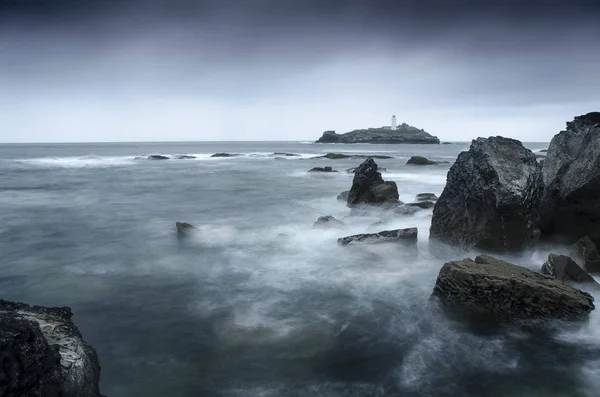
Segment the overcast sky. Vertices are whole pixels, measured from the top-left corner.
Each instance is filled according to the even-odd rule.
[[[478,136],[503,135],[527,141],[547,141],[575,116],[600,109],[600,6],[597,1],[562,0],[361,0],[133,0],[0,0],[0,142],[208,140],[315,140],[328,128],[342,133],[356,128],[388,125],[392,113],[401,121],[422,128],[444,140],[469,140]]]

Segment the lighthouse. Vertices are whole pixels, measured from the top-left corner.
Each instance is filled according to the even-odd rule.
[[[391,130],[396,130],[397,126],[396,117],[397,116],[393,115],[391,121]]]

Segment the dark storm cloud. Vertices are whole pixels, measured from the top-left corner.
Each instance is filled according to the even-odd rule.
[[[7,114],[27,113],[31,107],[53,114],[60,101],[87,104],[89,109],[130,109],[140,117],[160,116],[147,114],[142,100],[184,101],[191,110],[199,107],[189,101],[221,104],[214,114],[227,114],[231,108],[262,115],[263,119],[276,112],[304,120],[311,117],[317,130],[330,128],[333,120],[348,119],[340,128],[368,126],[398,109],[421,122],[432,111],[467,115],[477,109],[496,114],[509,111],[519,117],[533,107],[558,106],[571,117],[571,108],[584,113],[598,102],[600,59],[600,3],[596,1],[524,0],[493,1],[443,0],[156,0],[152,1],[0,0],[0,101],[18,109]],[[263,122],[256,116],[256,132]],[[317,123],[316,111],[322,119]]]

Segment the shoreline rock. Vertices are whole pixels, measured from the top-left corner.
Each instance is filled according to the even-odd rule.
[[[446,263],[440,271],[432,295],[448,308],[486,319],[503,322],[510,322],[542,320],[561,320],[572,321],[585,320],[595,307],[593,303],[594,299],[591,295],[554,279],[531,271],[523,267],[511,264],[486,255],[479,255],[475,260],[465,259]]]
[[[430,232],[430,241],[443,243],[461,249],[477,248],[498,252],[518,252],[529,248],[536,242],[539,235],[539,201],[542,194],[543,186],[540,168],[533,153],[516,140],[500,137],[474,139],[468,152],[461,152],[456,162],[449,170],[446,185],[434,208]]]
[[[573,242],[586,235],[591,237],[600,236],[600,208],[597,204],[600,193],[600,111],[576,117],[572,121],[567,123],[567,128],[554,136],[550,143],[546,158],[543,163],[542,171],[545,187],[541,202],[541,228],[544,236],[552,235],[556,238],[561,237]]]
[[[102,397],[99,390],[100,365],[95,349],[84,341],[79,330],[72,321],[72,313],[69,307],[53,308],[26,305],[25,303],[0,300],[0,349],[2,353],[2,374],[0,382],[0,395],[5,396],[91,397]]]
[[[391,243],[400,243],[407,246],[416,246],[418,235],[418,229],[414,227],[412,228],[389,230],[383,231],[376,233],[361,234],[353,235],[341,238],[338,239],[338,244],[343,246],[348,245],[370,244]]]
[[[342,134],[338,134],[334,131],[325,131],[321,137],[314,143],[348,143],[346,144],[361,143],[394,144],[439,144],[440,140],[436,137],[422,130],[404,123],[394,130],[383,128],[378,128],[358,129]]]

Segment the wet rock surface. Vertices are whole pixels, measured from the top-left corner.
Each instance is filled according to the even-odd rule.
[[[538,224],[539,216],[538,209],[543,187],[540,168],[533,153],[516,140],[501,137],[477,138],[473,141],[469,150],[460,154],[448,173],[446,186],[434,208],[430,234],[432,240],[463,249],[472,247],[499,252],[521,251],[532,246],[539,235]]]
[[[371,204],[380,205],[385,203],[390,204],[398,204],[398,190],[395,182],[391,181],[385,182],[378,171],[378,167],[373,159],[367,159],[359,166],[354,176],[352,186],[349,192],[347,203],[349,207],[359,204]]]
[[[465,259],[446,263],[440,271],[432,294],[446,307],[483,318],[504,322],[516,322],[524,320],[584,320],[594,308],[593,299],[591,295],[552,278],[531,271],[523,267],[511,264],[487,255],[479,255],[475,260]]]
[[[566,282],[593,283],[596,284],[595,280],[573,260],[567,256],[561,255],[550,254],[547,260],[543,265],[541,269],[541,273],[561,281]]]
[[[420,156],[414,156],[410,157],[406,164],[415,165],[431,165],[438,164],[438,162],[430,160],[424,157]]]
[[[368,234],[361,234],[349,236],[338,239],[338,244],[343,245],[371,244],[388,243],[392,242],[395,243],[400,243],[409,246],[413,246],[417,244],[417,240],[418,232],[417,228],[408,228],[404,229],[400,229],[384,231]]]

